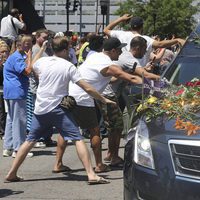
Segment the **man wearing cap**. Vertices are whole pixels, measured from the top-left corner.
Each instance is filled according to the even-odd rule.
[[[146,35],[142,35],[143,27],[143,19],[140,17],[132,17],[132,16],[128,14],[124,14],[124,15],[120,17],[114,21],[109,24],[109,25],[105,27],[104,32],[105,34],[109,36],[118,38],[121,42],[123,42],[127,43],[127,47],[121,50],[125,51],[130,50],[130,43],[133,37],[140,35],[146,39],[147,41],[147,51],[143,58],[140,61],[140,65],[144,67],[145,66],[146,66],[150,59],[150,53],[152,52],[153,48],[164,48],[169,47],[176,44],[180,44],[183,45],[185,41],[182,39],[178,38],[170,40],[165,40],[159,41],[155,40],[150,37]],[[115,27],[120,23],[129,21],[130,19],[130,24],[131,28],[130,31],[116,30],[111,30]]]
[[[100,93],[102,93],[110,81],[112,76],[128,81],[133,84],[141,84],[142,80],[138,77],[127,73],[121,70],[118,66],[114,65],[113,61],[117,60],[122,51],[120,49],[127,45],[125,43],[121,43],[119,39],[110,37],[110,38],[105,40],[103,47],[103,52],[98,53],[94,53],[89,56],[88,57],[79,68],[80,73],[84,80],[90,84]],[[103,172],[110,171],[110,168],[102,162],[101,141],[99,127],[93,98],[87,94],[84,90],[71,83],[69,87],[69,94],[75,98],[77,105],[73,111],[72,111],[74,115],[75,119],[80,127],[83,128],[89,129],[90,133],[91,145],[94,153],[96,164],[95,172]]]

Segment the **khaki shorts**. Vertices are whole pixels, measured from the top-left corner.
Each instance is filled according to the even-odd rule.
[[[108,131],[108,133],[111,133],[116,130],[120,133],[122,132],[124,124],[123,123],[123,115],[119,107],[117,99],[115,96],[110,97],[108,96],[104,96],[107,98],[117,103],[117,105],[109,104],[102,104],[102,103],[98,101],[98,103],[97,103],[100,108],[103,118],[105,125]]]
[[[78,106],[78,104],[72,111],[74,118],[77,123],[80,127],[80,128],[84,129],[88,129],[97,127],[99,126],[97,116],[95,107]]]

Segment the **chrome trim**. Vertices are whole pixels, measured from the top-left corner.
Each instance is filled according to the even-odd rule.
[[[200,181],[200,176],[195,176],[181,173],[177,171],[175,166],[173,157],[170,145],[173,144],[185,145],[190,146],[196,146],[200,147],[200,141],[194,140],[182,140],[170,139],[172,140],[168,140],[168,146],[169,150],[172,163],[175,175],[185,177],[195,179],[199,179]],[[191,169],[190,169],[190,171],[196,171]],[[198,172],[200,172],[199,170]]]

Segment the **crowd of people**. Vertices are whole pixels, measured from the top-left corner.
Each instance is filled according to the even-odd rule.
[[[25,30],[26,26],[21,15],[17,9],[12,9],[9,15],[1,20],[0,56],[2,93],[0,100],[0,114],[1,120],[0,131],[3,136],[3,157],[15,157],[11,168],[5,178],[6,182],[20,181],[23,179],[17,175],[18,169],[26,157],[35,156],[30,150],[34,147],[46,148],[49,144],[57,144],[56,159],[53,171],[55,173],[71,171],[69,167],[63,164],[62,158],[68,141],[73,141],[76,147],[78,155],[88,175],[88,184],[106,184],[110,181],[97,175],[99,173],[111,171],[113,167],[123,166],[123,159],[119,155],[119,148],[123,130],[123,114],[125,107],[130,108],[128,97],[131,92],[131,87],[137,84],[142,84],[142,77],[154,80],[159,80],[161,74],[174,57],[176,47],[184,44],[184,40],[179,38],[160,40],[158,36],[153,38],[142,34],[143,28],[143,19],[125,14],[109,24],[104,30],[104,36],[97,33],[90,33],[86,36],[75,40],[67,34],[62,32],[53,34],[45,29],[40,29],[30,35],[17,33],[19,29]],[[102,159],[102,151],[101,144],[102,138],[100,126],[106,127],[108,135],[108,149],[106,157]],[[88,132],[95,160],[95,168],[93,169],[89,153],[84,141],[84,132]],[[130,21],[130,30],[126,31],[116,29],[119,23]],[[63,107],[60,102],[67,96],[68,109]],[[56,143],[51,139],[54,132],[59,133]],[[109,161],[109,165],[104,163]]]

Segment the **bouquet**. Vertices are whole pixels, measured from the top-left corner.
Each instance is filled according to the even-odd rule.
[[[142,102],[140,104],[137,108],[137,114],[145,113],[146,119],[148,121],[159,116],[167,115],[168,119],[176,119],[174,127],[179,130],[185,130],[187,133],[187,135],[192,135],[198,133],[198,130],[200,130],[200,117],[199,113],[200,109],[200,79],[195,78],[184,85],[174,86],[176,85],[169,85],[168,83],[164,84],[161,81],[161,87],[158,87],[155,92],[151,86],[146,87],[144,83],[144,94],[145,92],[145,88],[149,88],[149,95],[143,98]]]

